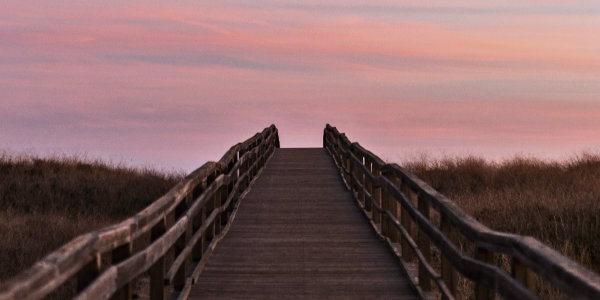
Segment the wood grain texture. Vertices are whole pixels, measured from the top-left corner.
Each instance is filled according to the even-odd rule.
[[[272,299],[276,298],[293,299],[336,298],[353,299],[377,298],[394,299],[419,299],[404,276],[397,259],[378,237],[360,211],[350,192],[346,190],[331,158],[323,148],[309,149],[278,149],[260,177],[242,203],[230,231],[219,244],[190,294],[190,299]]]
[[[565,294],[577,299],[600,299],[600,276],[580,265],[534,238],[510,233],[498,232],[490,229],[465,212],[457,205],[417,177],[396,164],[387,164],[356,142],[352,143],[346,136],[327,123],[323,136],[324,146],[331,154],[348,186],[356,195],[357,201],[366,207],[366,201],[372,202],[377,210],[387,215],[387,222],[398,230],[401,234],[403,242],[400,256],[406,261],[414,253],[422,266],[417,273],[428,273],[445,297],[452,298],[452,285],[448,288],[423,253],[419,250],[409,234],[412,230],[409,225],[413,223],[419,231],[425,237],[440,251],[447,264],[477,285],[476,294],[480,296],[495,292],[508,299],[538,299],[538,295],[534,294],[536,277],[557,288]],[[474,244],[479,252],[501,253],[516,261],[523,270],[508,273],[487,259],[473,258],[473,253],[468,253],[458,248],[453,240],[453,235],[438,228],[420,208],[425,205],[438,213],[452,229]],[[383,212],[369,194],[371,185],[378,187],[388,196],[386,200],[394,202],[401,211],[401,224],[398,219],[397,209],[389,205]],[[386,228],[382,236],[391,243],[396,242],[398,238]],[[379,175],[372,170],[380,171]],[[411,269],[406,264],[405,269]]]

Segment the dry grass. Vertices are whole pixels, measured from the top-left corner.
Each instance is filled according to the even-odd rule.
[[[499,163],[493,163],[474,156],[436,160],[424,158],[407,162],[404,166],[433,187],[457,203],[467,212],[491,228],[496,230],[533,236],[594,271],[600,274],[600,155],[590,154],[582,154],[563,162],[549,162],[527,157],[518,157]]]
[[[0,233],[0,280],[4,280],[15,275],[52,251],[78,235],[122,220],[136,213],[166,192],[182,178],[181,174],[159,172],[148,169],[136,169],[73,157],[53,158],[40,158],[29,156],[16,157],[0,153]]]

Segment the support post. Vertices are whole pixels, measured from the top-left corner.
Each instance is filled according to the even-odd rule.
[[[425,233],[419,230],[418,239],[418,246],[426,261],[429,262],[431,261],[431,256],[430,241]],[[419,268],[418,272],[419,278],[419,284],[423,291],[427,292],[431,290],[431,280],[425,266],[423,262],[419,262]],[[417,196],[418,202],[418,208],[421,213],[428,219],[430,219],[430,208],[428,203],[424,200]]]
[[[487,287],[480,283],[476,283],[475,288],[475,296],[477,300],[493,300],[495,296],[494,295],[493,291],[489,290]],[[487,249],[475,246],[475,259],[479,260],[488,264],[493,264],[493,253]]]
[[[402,253],[403,258],[407,261],[414,261],[414,253],[413,253],[409,243],[403,236],[401,241]],[[402,226],[408,233],[408,234],[412,235],[412,222],[408,213],[405,209],[400,206],[401,214],[401,220]],[[403,183],[397,178],[397,186],[401,186],[402,191],[407,198],[407,200],[412,201],[411,197],[412,193],[407,185]]]
[[[78,273],[76,277],[77,279],[77,291],[78,293],[82,291],[99,275],[101,267],[101,258],[100,254],[96,254],[91,260],[91,261],[84,266]]]
[[[362,158],[363,166],[365,169],[366,167],[366,171],[361,173],[361,177],[363,186],[363,198],[366,212],[373,212],[372,204],[371,200],[367,198],[366,193],[370,194],[374,199],[372,184],[368,177],[367,173],[371,172],[370,165],[370,164],[366,159],[365,157]],[[372,213],[371,218],[373,218],[373,214]]]
[[[164,300],[165,298],[164,278],[165,274],[165,259],[163,255],[162,257],[157,260],[150,269],[150,300]],[[161,237],[166,231],[166,220],[164,217],[163,220],[154,226],[151,231],[151,242]]]
[[[451,262],[442,253],[442,266],[441,264],[442,272],[442,278],[446,285],[454,297],[457,293],[458,279],[458,274],[456,270],[453,266]],[[440,226],[443,233],[452,243],[457,244],[457,234],[455,229],[445,216],[441,214]]]
[[[132,241],[127,243],[122,245],[112,250],[112,265],[117,264],[122,261],[132,256],[133,249],[133,245]],[[133,293],[133,287],[131,282],[128,282],[119,289],[111,298],[115,300],[128,300],[132,299]]]
[[[511,263],[511,272],[513,277],[531,291],[535,293],[536,291],[535,276],[534,272],[513,256]]]
[[[380,208],[383,208],[382,191],[381,186],[372,182],[371,182],[370,186],[371,188],[372,194],[375,201]],[[382,216],[381,212],[374,210],[373,211],[373,220],[375,224],[379,224],[381,225],[381,229],[383,232]],[[372,165],[372,173],[376,179],[381,175],[381,172],[375,167],[377,166]]]
[[[388,211],[391,212],[390,205],[391,202],[390,195],[387,189],[380,186],[380,188],[379,186],[382,204],[382,208],[384,209],[384,213],[381,215],[381,219],[382,235],[392,240],[391,235],[391,224],[388,216],[386,212]]]

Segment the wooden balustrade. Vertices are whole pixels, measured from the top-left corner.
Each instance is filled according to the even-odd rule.
[[[279,144],[276,126],[272,125],[249,139],[230,148],[219,162],[208,162],[190,174],[166,194],[134,216],[118,224],[82,235],[50,254],[4,285],[0,291],[0,300],[11,299],[40,299],[72,280],[76,281],[75,299],[132,299],[135,280],[143,276],[149,278],[148,292],[151,299],[179,298],[184,299],[205,265],[216,244],[228,230],[240,199]],[[137,242],[144,244],[140,250],[132,246]],[[110,254],[108,263],[102,258]]]
[[[353,143],[342,133],[328,124],[324,131],[323,142],[339,169],[347,186],[355,195],[358,202],[378,232],[398,254],[402,263],[420,292],[424,296],[432,291],[442,299],[454,299],[457,294],[459,275],[473,282],[475,287],[467,296],[479,299],[494,299],[496,294],[508,299],[538,299],[535,278],[539,277],[566,295],[578,299],[600,299],[600,277],[532,237],[499,232],[489,229],[467,214],[454,203],[409,172],[395,164],[388,164],[357,143]],[[511,260],[511,269],[508,273],[494,263],[494,254],[507,255]],[[464,253],[459,244],[459,236],[474,246],[474,253]],[[441,253],[441,260],[438,264],[432,261],[432,246]],[[439,215],[439,226],[430,218],[433,212]],[[416,257],[418,267],[411,266]]]

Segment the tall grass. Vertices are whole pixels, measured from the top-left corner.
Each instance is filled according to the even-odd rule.
[[[122,220],[136,213],[165,193],[182,178],[182,174],[161,172],[148,169],[137,169],[75,157],[40,158],[33,156],[14,156],[0,153],[0,233],[0,282],[15,275],[46,255],[78,235]]]
[[[533,236],[596,272],[600,274],[600,154],[582,154],[562,162],[549,162],[530,157],[518,157],[499,163],[490,162],[480,158],[471,156],[436,160],[424,159],[409,161],[403,165],[440,192],[457,203],[467,212],[492,229]]]

